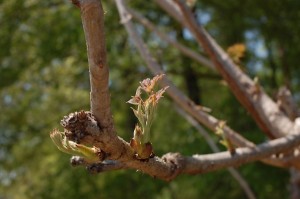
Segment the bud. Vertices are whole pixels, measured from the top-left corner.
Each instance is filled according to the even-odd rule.
[[[100,161],[99,155],[101,151],[99,148],[93,147],[88,147],[84,145],[75,143],[75,142],[68,140],[68,138],[61,132],[56,129],[55,129],[50,133],[50,137],[59,150],[65,153],[70,154],[74,156],[83,156],[86,162],[91,163],[95,163]]]
[[[161,89],[155,93],[154,89],[157,83],[165,75],[161,74],[156,76],[152,79],[148,78],[142,81],[137,89],[136,94],[127,102],[137,106],[137,109],[132,108],[134,115],[138,118],[139,124],[135,126],[134,135],[130,142],[130,145],[136,154],[137,159],[147,159],[151,156],[152,152],[152,145],[150,142],[150,132],[151,126],[153,122],[157,106],[159,100],[162,98],[163,94],[168,87]],[[143,90],[148,98],[146,99],[142,99],[141,94]]]

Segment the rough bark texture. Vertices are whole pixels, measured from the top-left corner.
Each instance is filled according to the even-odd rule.
[[[87,47],[88,60],[89,64],[90,78],[91,93],[90,94],[91,107],[91,111],[96,117],[100,124],[102,128],[113,128],[113,123],[112,116],[110,108],[110,94],[108,89],[109,71],[106,58],[106,46],[105,42],[104,19],[104,15],[101,3],[101,1],[97,0],[80,0],[74,1],[72,2],[79,7],[81,11],[81,15],[82,21]]]

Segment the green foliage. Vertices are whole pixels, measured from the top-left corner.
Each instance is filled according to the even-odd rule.
[[[89,84],[86,49],[79,11],[67,0],[40,1],[36,0],[1,0],[0,5],[0,111],[0,198],[119,198],[155,198],[159,199],[178,198],[246,198],[241,188],[225,170],[203,175],[191,176],[182,176],[169,183],[163,182],[136,171],[118,171],[94,175],[88,174],[84,168],[71,168],[68,155],[59,152],[49,137],[49,132],[54,128],[59,127],[59,122],[62,116],[74,111],[89,109]],[[248,1],[242,2],[236,1],[198,0],[196,6],[200,21],[209,18],[205,23],[207,28],[226,49],[236,43],[244,43],[246,47],[246,57],[241,59],[241,66],[253,76],[258,75],[262,85],[273,95],[277,86],[283,84],[289,85],[294,94],[299,97],[299,73],[298,60],[300,48],[299,4],[299,0],[277,1]],[[256,125],[243,108],[237,102],[217,75],[180,54],[175,48],[170,48],[154,34],[139,26],[140,31],[169,77],[181,89],[197,102],[213,109],[212,114],[219,118],[226,120],[227,124],[250,139],[259,142],[265,139]],[[128,38],[123,26],[119,22],[119,17],[113,1],[104,1],[106,21],[105,21],[110,70],[110,85],[112,100],[112,108],[118,134],[129,142],[137,122],[126,102],[134,92],[140,80],[151,76]],[[211,152],[204,140],[189,124],[176,113],[172,103],[166,95],[157,112],[157,118],[153,124],[151,141],[155,150],[155,154],[159,156],[167,152],[180,152],[185,155]],[[258,198],[287,198],[288,171],[282,170],[257,163],[238,168],[255,192]],[[193,39],[155,5],[151,3],[145,7],[143,1],[132,1],[131,5],[186,45],[198,51]]]

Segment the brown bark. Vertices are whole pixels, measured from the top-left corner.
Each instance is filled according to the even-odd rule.
[[[236,153],[233,155],[229,152],[222,152],[204,155],[194,155],[186,158],[178,153],[168,153],[161,158],[157,157],[151,158],[147,161],[143,161],[136,159],[129,144],[120,138],[111,134],[100,128],[94,116],[88,112],[82,112],[71,113],[69,116],[64,117],[62,124],[65,129],[65,133],[71,141],[75,141],[88,146],[94,146],[100,149],[102,153],[101,157],[118,162],[117,166],[112,168],[112,170],[118,169],[118,165],[121,168],[128,168],[138,170],[158,178],[169,181],[181,174],[192,174],[205,173],[229,167],[232,167],[268,157],[279,152],[288,152],[300,144],[300,134],[293,134],[258,145],[255,147],[246,147],[236,149]]]
[[[81,13],[81,17],[86,41],[88,58],[90,75],[90,81],[91,91],[90,95],[91,107],[91,111],[95,116],[100,124],[101,128],[108,128],[113,129],[113,123],[112,116],[110,108],[110,95],[108,87],[109,73],[106,57],[106,45],[105,41],[104,20],[104,15],[102,7],[101,1],[97,0],[72,0],[73,3],[80,8]]]

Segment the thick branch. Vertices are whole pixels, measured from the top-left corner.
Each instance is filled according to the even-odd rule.
[[[232,155],[228,152],[223,152],[206,155],[195,155],[191,157],[184,157],[179,154],[167,154],[161,158],[156,157],[150,158],[148,162],[136,159],[132,150],[128,143],[121,139],[107,132],[103,129],[99,127],[93,115],[88,112],[78,112],[70,114],[63,119],[62,124],[65,129],[65,135],[69,140],[78,142],[87,146],[94,146],[101,149],[101,157],[104,159],[116,161],[122,165],[122,168],[136,169],[155,177],[166,180],[172,180],[178,175],[184,173],[193,174],[200,173],[204,173],[220,169],[239,165],[245,163],[265,158],[277,153],[291,151],[295,147],[300,145],[300,134],[291,134],[285,137],[279,138],[257,146],[258,147],[249,147],[236,149],[235,155]],[[119,169],[121,167],[114,167],[115,169]]]
[[[88,57],[90,76],[91,91],[90,95],[91,107],[91,111],[95,116],[100,124],[102,128],[113,128],[113,122],[110,107],[110,95],[108,87],[109,70],[106,59],[106,49],[104,27],[104,16],[101,1],[97,0],[72,0],[73,3],[80,8],[81,12],[81,17],[86,40]]]

